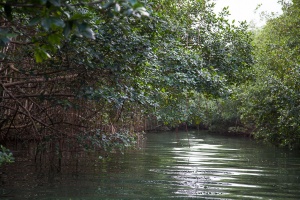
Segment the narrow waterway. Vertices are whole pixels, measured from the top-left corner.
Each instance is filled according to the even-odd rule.
[[[187,199],[191,198],[202,199],[300,199],[300,153],[281,149],[258,143],[248,138],[219,136],[209,134],[205,132],[185,132],[179,133],[170,132],[166,133],[152,133],[146,135],[146,139],[140,150],[129,150],[124,153],[113,153],[99,157],[99,153],[83,152],[65,152],[55,155],[46,154],[37,156],[30,146],[15,145],[16,157],[16,163],[0,168],[0,200],[16,199],[101,199]],[[60,155],[60,159],[56,157]]]

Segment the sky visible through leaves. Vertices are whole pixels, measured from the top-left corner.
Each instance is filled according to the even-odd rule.
[[[259,27],[265,24],[265,20],[261,20],[260,14],[263,12],[272,13],[272,12],[276,13],[281,14],[281,5],[277,3],[277,0],[213,0],[216,4],[215,10],[217,13],[222,10],[223,7],[228,6],[229,6],[229,10],[231,14],[232,15],[228,18],[231,20],[235,20],[236,22],[245,20],[249,22],[249,23],[253,23],[256,27]]]

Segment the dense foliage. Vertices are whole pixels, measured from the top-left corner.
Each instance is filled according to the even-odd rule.
[[[219,104],[215,104],[211,111],[216,110],[220,113],[210,120],[210,124],[216,124],[216,126],[211,126],[212,129],[217,128],[217,130],[237,131],[243,133],[252,134],[257,138],[267,141],[279,146],[284,146],[292,149],[300,147],[300,139],[299,106],[299,71],[299,23],[300,5],[298,1],[294,1],[291,3],[283,3],[283,14],[276,17],[271,17],[263,28],[255,31],[253,43],[254,51],[255,63],[247,72],[249,79],[245,82],[232,87],[232,94],[228,100],[223,98],[218,100]],[[229,115],[232,120],[227,120]],[[236,126],[232,123],[236,120]]]
[[[257,34],[254,41],[256,47],[255,51],[255,55],[257,62],[254,68],[255,77],[255,82],[250,83],[248,87],[244,88],[242,99],[244,101],[243,116],[247,121],[253,123],[255,127],[255,136],[259,137],[278,145],[287,146],[292,148],[300,145],[300,125],[299,120],[300,98],[299,77],[300,73],[299,69],[299,50],[300,46],[299,24],[300,11],[299,2],[293,0],[293,4],[286,5],[284,8],[284,14],[268,21],[267,25],[261,30]]]
[[[218,17],[213,11],[213,4],[208,3],[204,4],[204,1],[160,1],[160,6],[155,13],[159,23],[155,26],[159,31],[155,38],[157,64],[160,74],[157,78],[155,88],[158,89],[154,100],[158,103],[155,112],[158,119],[170,126],[175,126],[182,123],[199,124],[203,119],[204,114],[199,105],[199,100],[204,95],[208,98],[224,97],[230,94],[229,86],[235,82],[244,82],[247,78],[245,71],[250,68],[253,62],[251,40],[251,35],[247,30],[246,24],[242,23],[236,27],[225,19],[229,12],[225,9]],[[164,10],[164,6],[168,8]]]
[[[66,139],[105,148],[106,140],[116,141],[117,146],[129,144],[136,132],[152,129],[163,124],[169,127],[176,127],[183,123],[206,127],[214,131],[247,132],[254,131],[255,135],[277,144],[296,146],[299,142],[299,124],[297,120],[299,108],[298,63],[298,35],[299,7],[297,2],[286,4],[284,14],[277,18],[271,19],[264,28],[253,35],[243,21],[237,26],[225,19],[229,13],[226,8],[217,16],[213,11],[214,4],[210,1],[198,0],[194,1],[184,0],[133,0],[71,1],[51,0],[7,1],[0,3],[0,44],[1,48],[0,59],[0,93],[0,134],[2,141],[10,138],[44,140]]]
[[[4,25],[1,30],[2,54],[1,71],[4,75],[1,79],[1,110],[1,134],[3,138],[10,137],[43,139],[47,136],[64,137],[86,132],[86,129],[100,128],[107,132],[115,132],[114,124],[119,118],[125,99],[132,98],[132,81],[142,73],[145,52],[137,53],[142,48],[148,49],[144,38],[140,33],[142,16],[149,16],[143,5],[135,1],[97,1],[93,2],[87,1],[57,1],[31,1],[21,2],[9,1],[1,4],[2,13],[1,20]]]
[[[98,128],[111,133],[125,128],[143,130],[145,115],[155,115],[161,121],[174,125],[189,120],[191,114],[190,105],[199,94],[218,96],[227,94],[227,85],[236,81],[241,81],[242,71],[252,64],[250,38],[245,25],[237,27],[229,23],[224,17],[227,13],[226,9],[219,18],[212,11],[212,5],[202,0],[177,2],[171,1],[109,1],[105,2],[75,1],[66,2],[57,0],[49,1],[11,2],[2,3],[2,21],[5,25],[1,30],[1,39],[3,48],[1,70],[5,74],[1,81],[2,93],[1,107],[5,110],[1,117],[2,137],[11,137],[13,132],[18,137],[33,137],[41,140],[47,135],[60,137],[66,134],[70,136],[86,130]],[[137,122],[133,126],[132,121]]]

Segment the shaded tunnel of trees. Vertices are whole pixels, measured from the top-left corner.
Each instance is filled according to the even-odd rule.
[[[300,124],[298,120],[299,114],[299,26],[299,3],[295,0],[291,3],[282,2],[283,15],[271,17],[263,28],[250,30],[246,22],[241,22],[237,25],[227,19],[229,13],[226,7],[217,16],[213,11],[214,3],[208,0],[191,1],[187,0],[174,1],[170,0],[121,0],[81,1],[41,0],[21,1],[6,0],[0,4],[0,141],[15,139],[43,141],[62,139],[81,141],[110,139],[114,143],[126,143],[126,138],[134,138],[139,133],[163,126],[174,129],[183,123],[207,128],[215,132],[229,132],[249,134],[277,145],[295,148],[299,146]]]

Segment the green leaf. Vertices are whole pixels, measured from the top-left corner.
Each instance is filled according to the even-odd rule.
[[[65,25],[65,23],[62,19],[58,18],[51,18],[51,23],[59,27],[64,27]]]
[[[49,31],[49,30],[51,26],[51,19],[49,18],[43,18],[41,22],[42,27],[47,31]]]
[[[60,35],[56,34],[52,34],[48,36],[48,41],[51,43],[49,44],[55,45],[59,45],[61,41]]]
[[[63,13],[68,17],[66,18],[70,19],[70,13],[66,11],[63,11]]]
[[[36,18],[32,18],[29,22],[29,26],[34,26],[38,24],[41,20],[41,18],[39,17],[34,17]]]
[[[40,48],[36,48],[34,52],[34,56],[37,63],[40,63],[45,60],[51,57],[45,50]]]
[[[134,6],[137,2],[137,0],[129,0],[130,4]]]
[[[49,2],[53,5],[57,7],[60,7],[61,5],[61,0],[48,0],[48,2]]]
[[[34,53],[34,56],[37,63],[41,63],[43,60],[42,56],[40,55],[39,51],[36,50]]]
[[[43,5],[47,3],[47,0],[39,0],[39,2]]]
[[[103,7],[105,9],[107,9],[114,5],[114,1],[110,0],[110,1],[106,3]]]
[[[144,7],[140,7],[135,10],[137,11],[143,16],[149,17],[149,14]]]
[[[143,4],[138,2],[134,4],[133,5],[133,9],[137,9],[138,8],[143,7]]]
[[[74,13],[76,14],[72,15],[71,20],[76,20],[83,19],[85,16],[83,14],[79,13]]]
[[[16,37],[18,34],[13,33],[9,33],[7,30],[3,29],[0,28],[0,46],[4,47],[10,42],[10,38]]]
[[[84,37],[92,39],[95,39],[95,35],[93,31],[88,25],[87,23],[83,23],[78,26],[79,34],[80,35],[84,36]]]
[[[65,25],[64,21],[62,19],[54,17],[50,17],[48,18],[43,18],[41,22],[42,27],[47,31],[51,30],[50,29],[53,25],[58,27],[62,27],[62,29]]]
[[[0,52],[0,59],[3,59],[7,56],[5,54]]]
[[[73,23],[72,21],[68,21],[65,25],[63,32],[64,36],[67,37],[68,37],[72,29]]]
[[[133,13],[133,9],[131,8],[127,10],[126,13],[127,15],[131,15]]]
[[[88,28],[83,31],[82,32],[83,36],[87,37],[85,38],[95,39],[95,36],[93,31],[91,30],[93,29]]]
[[[14,33],[8,33],[4,35],[8,38],[12,38],[18,36],[18,34]]]
[[[5,47],[10,41],[7,37],[4,37],[0,38],[0,46]]]

